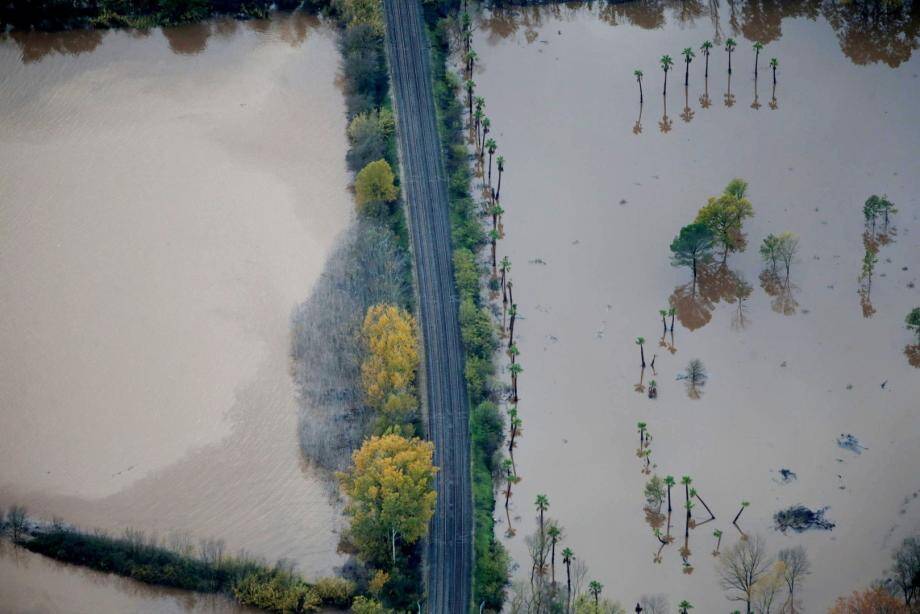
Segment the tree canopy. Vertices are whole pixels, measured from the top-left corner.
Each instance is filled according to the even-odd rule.
[[[351,518],[351,539],[364,559],[373,562],[396,561],[397,540],[407,544],[413,544],[425,535],[435,507],[436,493],[433,487],[434,476],[437,470],[432,464],[433,444],[416,438],[408,439],[397,434],[389,434],[370,438],[353,454],[353,466],[350,471],[339,476],[344,491],[350,499],[345,511]]]
[[[751,204],[745,197],[747,189],[747,184],[744,180],[735,178],[731,181],[720,196],[711,198],[698,212],[695,222],[707,226],[723,250],[723,259],[731,252],[740,251],[745,248],[745,240],[742,228],[745,219],[753,216],[753,208]]]
[[[402,308],[387,304],[378,304],[368,308],[362,327],[362,336],[367,351],[361,369],[365,398],[369,406],[392,416],[403,415],[417,406],[414,394],[414,384],[419,361],[417,325],[414,317]]]
[[[672,252],[672,265],[677,266],[692,266],[694,279],[697,275],[697,265],[708,260],[715,240],[711,230],[703,223],[694,223],[683,227],[671,243],[670,248]]]
[[[367,211],[371,205],[392,202],[398,198],[399,192],[395,184],[395,176],[388,162],[381,159],[368,163],[357,175],[355,181],[356,202],[360,211]]]

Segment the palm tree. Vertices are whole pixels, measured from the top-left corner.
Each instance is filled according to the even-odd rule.
[[[507,275],[511,268],[511,260],[505,255],[500,262],[501,277],[500,281],[503,298],[503,305],[506,305],[508,301],[507,298],[506,283]],[[494,220],[493,222],[493,228],[494,226]]]
[[[473,121],[473,94],[475,87],[475,83],[472,79],[468,79],[465,83],[467,94],[468,99],[469,115],[471,125]]]
[[[644,337],[636,337],[635,343],[640,347],[641,367],[644,369],[646,365],[644,357],[644,345],[645,341]]]
[[[678,606],[680,614],[688,614],[688,610],[694,607],[690,602],[686,600],[682,600]]]
[[[595,610],[597,613],[599,606],[599,597],[603,589],[603,585],[597,580],[592,580],[589,585],[589,591],[594,598],[595,602]]]
[[[491,242],[491,257],[492,261],[493,277],[496,275],[497,267],[497,256],[496,249],[497,241],[499,238],[499,234],[496,229],[492,229],[489,233],[489,237]]]
[[[469,77],[472,78],[475,62],[478,57],[476,51],[471,49],[465,54],[465,58],[467,71]]]
[[[673,332],[674,326],[674,321],[676,313],[676,309],[672,307],[668,309],[668,317],[669,315],[671,321],[670,324],[670,331]]]
[[[551,524],[547,531],[547,534],[551,543],[551,582],[554,587],[556,583],[555,576],[555,553],[556,545],[561,535],[561,531],[557,525]]]
[[[635,75],[640,91],[640,106],[644,101],[642,83],[643,72],[637,68],[634,72],[634,77]]]
[[[667,87],[667,74],[669,70],[673,65],[673,60],[669,55],[665,55],[661,57],[660,62],[661,67],[664,72],[664,82],[663,95],[667,96],[666,95]]]
[[[545,556],[545,541],[546,537],[545,532],[545,527],[544,516],[549,507],[549,502],[548,497],[544,494],[537,494],[535,501],[535,505],[539,515],[540,548],[541,556]],[[542,567],[546,560],[541,560],[540,565]]]
[[[755,52],[755,60],[754,69],[755,81],[758,76],[758,71],[759,55],[760,51],[764,48],[764,45],[758,41],[753,44],[752,48]]]
[[[723,533],[722,531],[717,529],[713,532],[713,536],[717,537],[717,544],[715,549],[712,554],[714,556],[718,556],[722,537]]]
[[[572,605],[572,590],[571,571],[571,567],[575,559],[574,553],[572,549],[567,547],[562,550],[562,559],[566,566],[567,585],[566,610],[568,614]]]
[[[466,50],[468,52],[470,51],[472,31],[471,23],[471,19],[469,13],[465,11],[461,17],[461,29],[464,34]]]
[[[500,200],[501,181],[504,170],[504,166],[505,160],[503,156],[499,155],[496,160],[497,164],[498,175],[497,182],[497,187],[494,196],[495,201]]]
[[[663,329],[663,334],[667,334],[667,323],[666,321],[667,311],[666,309],[663,309],[659,310],[659,315],[660,315],[662,319]]]
[[[700,50],[703,54],[705,59],[705,68],[704,77],[708,80],[708,66],[710,51],[713,46],[712,42],[708,40],[701,44]]]
[[[777,58],[771,58],[770,63],[769,62],[771,69],[772,67],[773,79],[773,83],[775,86],[776,82],[776,71],[778,67],[778,62]]]
[[[733,521],[733,525],[734,523],[737,527],[737,521],[740,517],[745,508],[749,506],[751,504],[747,501],[742,501],[741,503],[741,507],[739,511]]]
[[[574,554],[571,548],[567,547],[562,550],[562,558],[566,566],[567,582],[566,612],[568,613],[571,599],[571,565],[574,558]]]
[[[489,155],[488,166],[488,184],[491,189],[492,159],[494,154],[497,149],[497,145],[494,139],[489,138],[485,143],[485,147],[488,151]]]
[[[517,308],[516,304],[512,302],[510,292],[511,286],[511,282],[510,278],[506,284],[509,290],[509,302],[511,302],[511,306],[509,310],[509,338],[508,347],[510,348],[513,343],[514,333],[514,329],[517,313]]]
[[[725,43],[725,49],[728,54],[728,73],[730,74],[732,73],[731,62],[731,55],[734,49],[737,45],[735,41],[731,38],[728,38]]]
[[[688,86],[689,82],[689,65],[695,56],[694,51],[690,47],[683,49],[682,53],[685,59],[685,86]]]
[[[640,436],[640,450],[644,449],[645,443],[645,434],[647,426],[646,422],[637,422],[637,426]]]
[[[692,479],[688,476],[682,476],[681,482],[685,487],[685,506],[686,510],[685,533],[685,544],[687,543],[689,536],[689,528],[691,517],[692,504],[690,500],[689,490],[689,486],[692,482]]]
[[[523,370],[522,366],[516,362],[509,366],[509,371],[511,375],[512,381],[512,394],[513,402],[517,403],[519,399],[518,396],[518,388],[517,384],[518,376]]]
[[[671,499],[671,489],[676,483],[674,477],[668,474],[664,480],[665,483],[668,489],[668,510],[669,514],[672,510]]]

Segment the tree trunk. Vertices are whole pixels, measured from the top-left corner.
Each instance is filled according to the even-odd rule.
[[[668,510],[669,514],[670,514],[672,510],[671,497],[671,487],[669,484],[668,489]]]
[[[667,70],[665,70],[664,73],[664,80],[663,95],[666,96],[667,84]]]
[[[646,367],[645,359],[644,358],[644,348],[642,344],[640,344],[640,347],[641,365],[643,369]]]
[[[497,186],[494,197],[496,201],[499,201],[500,199],[501,181],[503,172],[502,168],[498,170]]]
[[[685,86],[688,86],[689,82],[689,61],[685,61]]]
[[[776,70],[777,69],[773,68],[773,81],[774,87],[776,84]]]
[[[708,66],[709,54],[710,53],[706,52],[705,57],[705,71],[704,76],[707,80],[708,78]]]
[[[567,584],[567,589],[566,612],[568,613],[570,608],[571,596],[571,588],[570,561],[566,562]]]
[[[396,560],[396,551],[395,544],[396,532],[395,528],[391,528],[391,535],[392,557],[392,561],[395,566]]]
[[[755,70],[754,72],[755,76],[755,80],[757,79],[758,75],[759,52],[759,50],[758,49],[756,52],[755,50]]]
[[[644,100],[642,84],[641,79],[638,80],[638,81],[640,89],[640,105],[643,104]]]
[[[729,51],[728,54],[728,72],[729,76],[732,72],[731,63],[731,51]]]

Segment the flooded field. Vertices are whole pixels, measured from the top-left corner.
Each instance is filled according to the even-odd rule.
[[[481,16],[474,44],[481,61],[475,80],[506,167],[502,193],[506,237],[499,247],[513,262],[514,297],[519,307],[520,412],[524,432],[514,457],[522,480],[514,489],[511,518],[518,535],[504,538],[525,579],[530,570],[524,537],[536,528],[533,501],[539,492],[550,497],[550,515],[564,526],[564,542],[590,567],[589,577],[605,584],[604,593],[631,608],[642,594],[665,593],[673,606],[687,598],[700,613],[734,610],[717,583],[713,530],[723,530],[722,550],[740,539],[732,521],[744,501],[750,502],[738,524],[748,535],[763,534],[770,552],[802,543],[814,564],[801,593],[806,612],[824,612],[836,598],[881,577],[899,540],[920,530],[920,410],[920,371],[909,363],[911,337],[903,318],[920,300],[920,120],[916,17],[891,25],[867,24],[826,3],[640,3],[519,9]],[[710,196],[717,196],[734,176],[746,179],[755,216],[744,224],[749,248],[704,271],[694,291],[689,269],[671,267],[669,244]],[[644,462],[637,457],[639,420],[652,433],[650,470],[659,475],[688,476],[717,519],[690,531],[688,566],[682,560],[684,488],[677,486],[672,534],[681,540],[662,549],[643,513]],[[862,203],[871,194],[886,194],[900,209],[881,245],[869,297],[861,300],[859,279],[864,252]],[[767,233],[798,233],[801,245],[787,285],[771,282],[756,249]],[[834,530],[782,534],[773,528],[773,513],[793,504],[826,509]],[[698,399],[689,398],[685,382],[677,379],[692,358],[702,360],[710,376]],[[698,48],[706,38],[715,41],[707,83],[698,51],[685,92],[682,48]],[[677,309],[674,337],[662,335],[659,309]],[[675,60],[664,102],[659,58],[666,53]],[[738,42],[729,86],[723,45],[728,36]],[[860,454],[837,445],[841,434],[853,434],[867,448]],[[637,336],[644,336],[646,361],[655,356],[655,369],[641,370]],[[759,84],[753,80],[754,40],[762,41]],[[645,102],[641,109],[633,70],[643,70]],[[768,65],[771,56],[780,60],[775,93]],[[646,398],[650,379],[657,380],[658,400]],[[700,523],[709,516],[697,503],[693,517]],[[781,469],[793,470],[797,479],[782,480]]]
[[[241,549],[269,559],[288,558],[306,575],[328,574],[341,559],[335,554],[339,513],[329,505],[322,483],[302,462],[298,445],[296,392],[290,376],[290,313],[308,295],[334,239],[352,217],[345,162],[344,103],[336,82],[338,59],[334,31],[303,15],[248,22],[224,20],[165,30],[6,35],[0,38],[0,309],[4,314],[0,328],[0,508],[17,501],[36,515],[116,531],[130,526],[165,537],[170,533],[225,539],[229,552]],[[73,584],[73,572],[39,571]]]

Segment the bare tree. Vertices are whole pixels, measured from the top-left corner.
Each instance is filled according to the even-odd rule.
[[[778,559],[785,565],[784,574],[784,578],[788,591],[788,595],[786,603],[784,607],[789,614],[795,614],[798,610],[798,605],[796,601],[796,590],[803,581],[805,576],[811,574],[811,564],[807,556],[806,550],[803,545],[792,548],[782,549],[778,554]]]
[[[744,602],[746,607],[746,614],[752,614],[752,603],[755,584],[769,569],[772,562],[767,555],[765,542],[762,536],[758,535],[741,540],[723,552],[719,559],[718,569],[721,587],[729,593],[728,597],[730,601]]]
[[[753,604],[753,609],[756,614],[772,614],[774,608],[777,604],[780,592],[784,583],[785,575],[785,564],[781,561],[776,561],[771,567],[754,585],[752,593]]]
[[[639,601],[639,604],[644,614],[670,614],[671,612],[669,601],[666,595],[658,593],[660,594],[642,595]]]
[[[27,512],[25,506],[11,505],[6,516],[6,521],[9,528],[11,538],[13,542],[18,542],[22,536],[24,532],[27,520]]]
[[[920,540],[916,537],[910,537],[903,540],[902,544],[894,554],[894,564],[891,570],[894,582],[902,594],[906,605],[916,609],[920,599]]]
[[[777,253],[778,257],[784,264],[786,272],[786,279],[789,278],[791,264],[798,250],[799,240],[795,234],[790,232],[783,232],[778,236]]]

